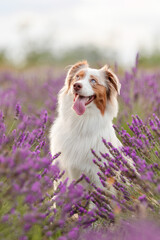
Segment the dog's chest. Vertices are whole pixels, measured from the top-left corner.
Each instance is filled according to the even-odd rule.
[[[98,136],[94,136],[90,138],[86,136],[85,138],[76,136],[77,137],[70,136],[70,138],[67,138],[67,141],[65,141],[65,135],[62,141],[62,138],[61,141],[61,151],[60,164],[62,167],[69,168],[76,168],[81,169],[84,171],[89,171],[89,169],[93,167],[93,163],[92,161],[94,157],[90,149],[94,149],[97,154],[99,154],[99,152],[105,153],[107,150],[102,142],[100,136],[98,139]]]
[[[54,135],[53,133],[54,139],[54,151],[62,153],[60,159],[60,165],[66,168],[70,166],[80,167],[85,169],[85,167],[89,169],[92,164],[92,161],[94,157],[91,152],[92,148],[98,155],[101,151],[103,153],[108,152],[102,141],[102,137],[109,141],[113,142],[114,136],[115,136],[114,131],[111,124],[104,124],[104,122],[82,121],[74,123],[75,122],[63,121],[62,120],[56,122],[54,128],[53,127]]]

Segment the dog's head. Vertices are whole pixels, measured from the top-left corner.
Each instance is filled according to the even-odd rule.
[[[117,77],[107,65],[100,69],[95,69],[89,68],[87,61],[83,61],[77,63],[70,68],[67,75],[65,84],[67,89],[67,92],[72,95],[73,95],[73,108],[78,115],[83,115],[86,110],[86,109],[91,107],[94,103],[100,111],[103,116],[106,110],[107,102],[111,102],[113,97],[117,97],[117,94],[121,93],[120,92],[120,88],[121,86]]]

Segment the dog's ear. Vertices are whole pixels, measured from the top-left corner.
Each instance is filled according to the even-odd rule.
[[[77,72],[78,71],[82,68],[87,67],[88,67],[88,64],[86,60],[84,61],[82,61],[78,62],[70,67],[70,68],[67,74],[66,80],[65,82],[68,88],[69,88],[73,78]]]
[[[114,89],[115,91],[116,89],[116,92],[120,95],[121,84],[120,83],[118,78],[114,72],[113,74],[113,72],[108,65],[105,65],[102,69],[101,67],[101,71],[103,71],[106,81],[109,92]]]

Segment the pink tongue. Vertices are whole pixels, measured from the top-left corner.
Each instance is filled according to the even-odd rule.
[[[82,115],[85,111],[86,107],[85,109],[85,104],[87,100],[88,99],[84,97],[80,97],[78,94],[73,105],[73,109],[75,110],[78,115]]]

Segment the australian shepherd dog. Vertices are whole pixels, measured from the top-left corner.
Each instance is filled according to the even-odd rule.
[[[63,87],[60,91],[58,97],[58,115],[53,124],[50,131],[50,146],[51,154],[54,155],[59,152],[61,152],[59,159],[59,166],[61,170],[65,170],[64,178],[68,177],[70,182],[80,177],[82,173],[88,176],[98,187],[102,187],[99,178],[97,174],[98,170],[97,166],[92,162],[93,156],[91,149],[93,149],[97,153],[106,153],[107,150],[102,141],[102,136],[107,142],[111,142],[114,147],[119,148],[121,143],[116,136],[112,123],[113,118],[117,116],[118,108],[117,96],[120,92],[121,85],[115,73],[106,65],[99,69],[90,68],[87,61],[81,61],[72,66],[69,70]]]

